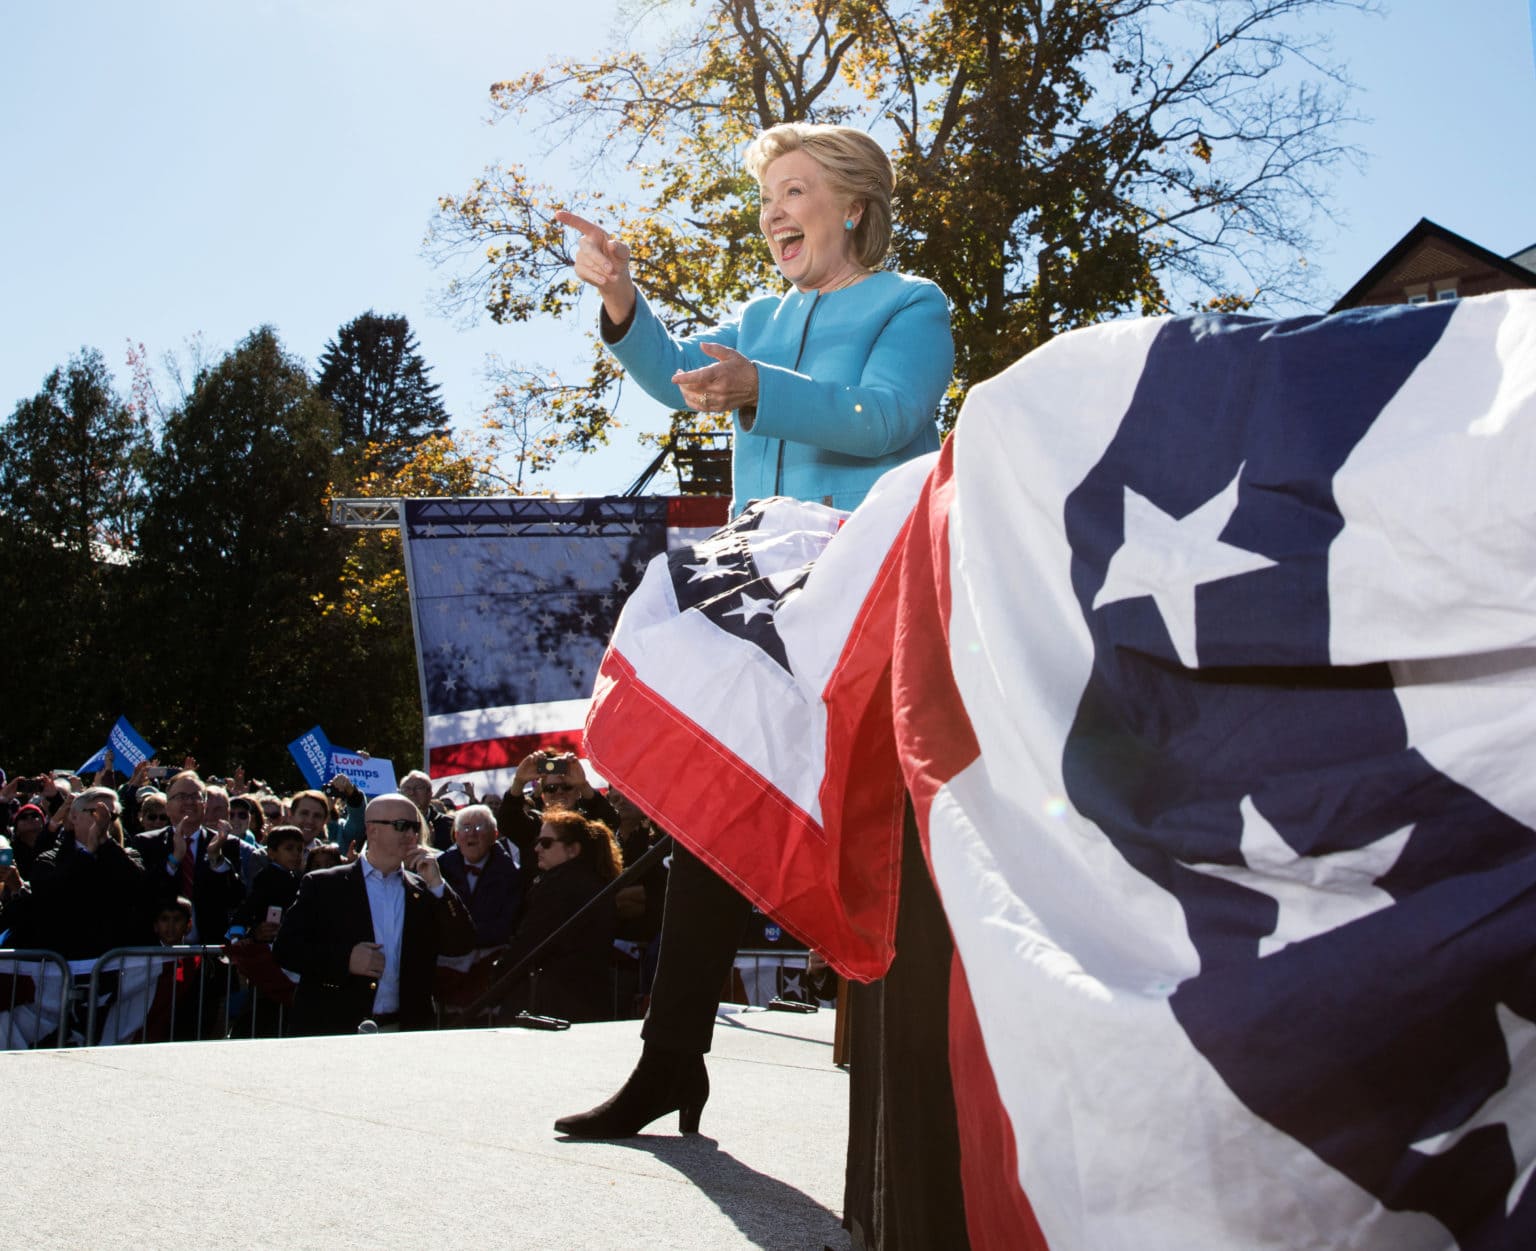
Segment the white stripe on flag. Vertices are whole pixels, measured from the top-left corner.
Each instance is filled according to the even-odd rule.
[[[586,718],[589,700],[581,699],[477,709],[426,718],[428,747],[441,746],[528,734],[580,730]]]

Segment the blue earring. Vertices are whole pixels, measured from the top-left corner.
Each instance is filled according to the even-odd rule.
[[[853,219],[849,218],[845,220],[844,225],[845,231],[851,231],[855,228],[855,223]]]

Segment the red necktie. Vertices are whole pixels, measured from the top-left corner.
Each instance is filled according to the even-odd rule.
[[[186,852],[180,864],[180,881],[184,894],[189,900],[192,898],[195,879],[195,843],[189,838]]]

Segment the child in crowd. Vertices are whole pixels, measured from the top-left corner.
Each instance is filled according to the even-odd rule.
[[[319,843],[311,848],[305,857],[303,868],[304,874],[318,869],[338,867],[343,861],[341,850],[336,843]]]
[[[236,922],[246,927],[248,942],[236,944],[229,952],[231,960],[253,992],[245,1011],[232,1023],[231,1037],[276,1037],[282,1033],[284,1020],[293,998],[293,984],[272,959],[269,945],[276,937],[283,918],[296,897],[305,857],[305,835],[298,826],[282,824],[268,829],[266,845],[267,865],[255,878],[250,893],[234,913]]]
[[[145,1041],[187,1040],[197,1038],[202,970],[202,956],[185,955],[164,960],[144,1019],[143,1036]],[[159,943],[166,948],[184,945],[193,922],[193,905],[187,897],[179,896],[161,905],[154,916],[153,929]]]
[[[166,903],[157,912],[153,925],[155,936],[162,946],[170,947],[184,945],[192,924],[193,908],[190,900],[183,896],[177,896],[174,900]]]
[[[275,939],[282,915],[292,904],[298,889],[300,874],[304,866],[304,835],[296,825],[280,825],[268,831],[266,849],[268,864],[254,879],[250,892],[234,914],[236,922],[246,927],[248,935],[256,941],[270,943]]]

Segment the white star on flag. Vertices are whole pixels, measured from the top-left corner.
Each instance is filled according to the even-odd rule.
[[[1096,610],[1111,603],[1143,596],[1153,597],[1181,662],[1188,668],[1197,668],[1195,593],[1197,586],[1271,566],[1277,562],[1221,541],[1219,537],[1237,507],[1241,464],[1231,482],[1217,495],[1182,518],[1174,518],[1128,487],[1124,487],[1124,541],[1109,563],[1104,582],[1091,605]]]
[[[1455,1129],[1414,1142],[1413,1149],[1431,1155],[1440,1155],[1454,1147],[1474,1130],[1495,1125],[1505,1127],[1517,1173],[1506,1199],[1506,1217],[1514,1212],[1536,1167],[1536,1025],[1501,1004],[1494,1005],[1504,1038],[1510,1071],[1507,1082],[1489,1097],[1468,1120]]]
[[[693,574],[689,580],[690,584],[713,577],[728,575],[735,571],[731,568],[720,564],[718,553],[714,551],[707,553],[704,564],[692,564],[684,566]]]
[[[1258,811],[1251,795],[1240,802],[1243,825],[1240,849],[1246,867],[1212,864],[1191,864],[1187,866],[1207,875],[1228,880],[1274,898],[1279,910],[1274,930],[1260,941],[1259,954],[1263,958],[1293,943],[1316,937],[1391,905],[1394,898],[1372,884],[1395,865],[1414,827],[1410,824],[1362,848],[1308,856],[1298,854]]]
[[[757,615],[765,615],[771,619],[774,614],[774,599],[770,597],[756,598],[744,594],[742,604],[738,607],[725,612],[723,616],[740,616],[744,624],[750,623]]]

